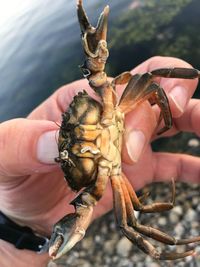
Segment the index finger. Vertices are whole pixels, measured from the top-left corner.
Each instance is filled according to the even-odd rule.
[[[88,82],[85,78],[81,80],[75,81],[66,85],[63,86],[57,90],[48,98],[40,105],[29,114],[28,118],[31,119],[41,119],[50,120],[56,122],[60,121],[61,119],[61,115],[67,108],[72,101],[73,97],[79,92],[85,90],[94,98],[96,98],[94,91],[89,87]]]

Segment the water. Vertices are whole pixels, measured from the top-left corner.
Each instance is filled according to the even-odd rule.
[[[76,77],[81,77],[80,73],[77,67],[82,61],[77,60],[73,64],[73,59],[82,52],[81,47],[79,26],[77,22],[76,9],[76,0],[59,0],[55,1],[47,0],[32,0],[22,9],[21,9],[0,26],[0,85],[0,119],[1,121],[16,117],[25,116],[39,103],[60,86],[72,80]],[[116,15],[122,5],[121,1],[97,1],[91,0],[84,3],[86,9],[89,15],[95,19],[104,6],[109,3],[112,9],[112,13]],[[66,66],[70,66],[72,62],[72,66],[66,70]],[[70,71],[78,73],[74,76]]]

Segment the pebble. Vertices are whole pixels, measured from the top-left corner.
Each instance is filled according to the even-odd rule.
[[[116,250],[118,255],[124,257],[128,257],[129,254],[133,244],[125,237],[122,237],[119,241],[117,245]]]
[[[101,241],[101,237],[98,235],[95,236],[95,241],[96,243],[100,243]]]
[[[165,226],[167,223],[167,219],[164,217],[160,217],[158,220],[158,224],[161,226]]]
[[[172,211],[171,211],[169,215],[170,222],[173,224],[177,224],[179,221],[180,216],[176,213]]]
[[[88,249],[92,247],[93,243],[93,238],[92,237],[88,237],[88,238],[82,240],[82,248],[84,249]]]
[[[191,222],[196,219],[196,213],[193,209],[190,209],[186,212],[185,216],[185,220],[189,222]]]
[[[122,259],[119,260],[118,265],[120,267],[132,267],[132,263],[127,259],[122,258]]]
[[[199,198],[197,197],[193,197],[192,202],[193,207],[197,206],[199,203]]]
[[[48,267],[57,267],[57,264],[52,261],[51,260],[48,264]]]
[[[84,267],[91,267],[91,264],[86,260],[81,259],[78,261],[79,265],[79,266]]]
[[[105,241],[104,246],[105,252],[106,250],[109,255],[113,254],[114,250],[115,250],[116,242],[115,240],[107,240],[109,241]]]
[[[193,147],[195,148],[199,146],[200,144],[199,140],[195,138],[193,138],[188,141],[188,146]]]
[[[181,222],[177,224],[174,229],[175,234],[177,238],[179,238],[183,236],[185,229]]]
[[[172,211],[176,214],[180,216],[183,214],[183,211],[181,206],[177,205],[176,207],[175,205]]]

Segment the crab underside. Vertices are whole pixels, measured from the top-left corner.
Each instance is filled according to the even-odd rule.
[[[67,215],[58,222],[54,227],[49,246],[49,253],[52,258],[57,259],[63,255],[82,239],[91,221],[93,209],[104,193],[107,183],[110,179],[113,193],[115,215],[117,223],[123,234],[143,251],[156,259],[165,260],[174,260],[195,254],[193,250],[186,251],[181,253],[175,252],[161,252],[143,237],[146,236],[168,245],[183,245],[200,241],[200,236],[187,239],[178,240],[158,229],[143,225],[138,222],[134,214],[134,210],[149,213],[166,211],[173,208],[175,199],[175,183],[172,179],[172,196],[171,201],[167,202],[144,205],[143,201],[148,195],[138,198],[132,186],[121,169],[121,150],[124,130],[124,116],[144,101],[149,101],[152,105],[157,104],[161,110],[158,125],[164,119],[164,126],[158,130],[158,134],[162,134],[172,126],[172,118],[167,96],[159,84],[154,81],[156,77],[192,79],[200,77],[200,73],[197,69],[177,68],[169,68],[159,69],[146,73],[133,75],[129,72],[125,72],[115,78],[110,82],[107,78],[104,68],[108,55],[106,39],[109,8],[107,5],[101,15],[95,28],[90,24],[82,6],[83,1],[79,0],[77,6],[78,17],[82,34],[82,41],[86,59],[81,67],[84,75],[88,79],[90,87],[95,91],[100,98],[100,103],[93,99],[85,92],[79,93],[73,100],[68,109],[64,114],[59,134],[58,146],[59,150],[59,162],[69,185],[73,190],[82,191],[71,203],[75,208],[75,212]],[[127,84],[121,98],[118,100],[115,88],[120,84]]]

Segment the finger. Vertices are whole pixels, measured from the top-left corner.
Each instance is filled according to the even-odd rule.
[[[170,107],[172,112],[172,116],[175,118],[180,117],[183,113],[187,105],[187,104],[194,93],[195,90],[198,82],[198,79],[185,79],[165,78],[157,78],[156,80],[165,91],[167,94],[169,99]],[[142,73],[154,70],[154,69],[163,68],[172,68],[176,67],[185,68],[192,68],[192,66],[186,62],[180,59],[171,57],[161,57],[157,56],[149,59],[132,70],[132,74],[138,73]]]
[[[61,118],[61,114],[66,111],[68,107],[72,101],[73,97],[79,92],[85,90],[94,98],[97,98],[93,90],[89,87],[88,82],[86,79],[82,79],[63,86],[60,88],[53,94],[40,105],[29,114],[28,118],[33,119],[40,119],[51,120],[55,122],[60,122]]]
[[[155,153],[153,154],[154,168],[154,181],[166,181],[171,180],[172,177],[180,181],[196,183],[200,183],[200,158],[189,155],[182,154],[162,153]]]
[[[57,126],[53,122],[42,120],[44,121],[37,121],[25,119],[14,119],[0,124],[0,174],[4,176],[14,176],[25,175],[40,172],[47,172],[52,169],[52,165],[54,162],[54,157],[58,154],[57,150],[57,146],[55,136],[57,130]]]
[[[193,132],[200,136],[200,123],[199,125],[200,117],[200,100],[196,99],[191,99],[184,113],[181,117],[174,120],[175,127],[177,131],[182,131]]]

